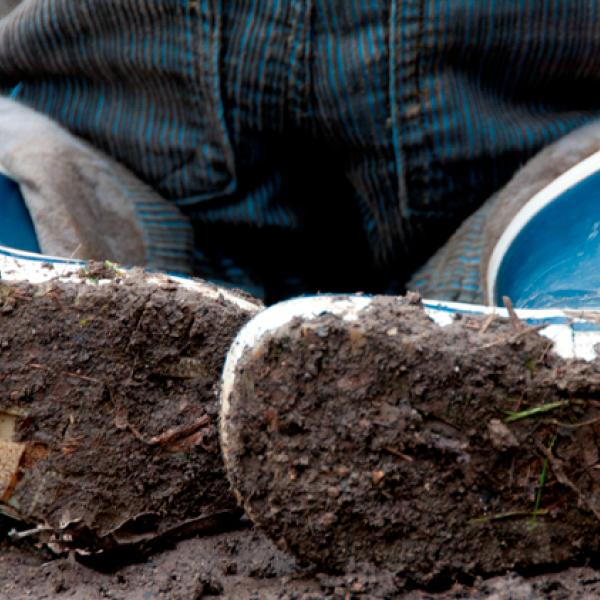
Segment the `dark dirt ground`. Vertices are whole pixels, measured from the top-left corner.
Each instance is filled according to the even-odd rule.
[[[0,598],[10,600],[55,598],[81,600],[111,599],[116,600],[197,600],[204,598],[218,598],[224,600],[315,600],[324,599],[357,600],[398,598],[408,600],[445,600],[471,598],[490,600],[591,599],[600,597],[600,571],[584,566],[527,577],[513,573],[484,580],[477,579],[468,584],[455,584],[443,591],[402,590],[392,574],[365,569],[355,569],[344,575],[335,576],[301,571],[288,556],[278,550],[260,534],[248,528],[239,531],[181,541],[175,546],[156,553],[141,561],[108,571],[95,569],[78,563],[72,558],[59,558],[23,542],[15,546],[5,542],[0,544]]]

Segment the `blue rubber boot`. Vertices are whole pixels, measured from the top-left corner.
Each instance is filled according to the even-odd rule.
[[[567,171],[527,201],[510,222],[495,246],[487,266],[487,299],[492,303],[502,306],[504,297],[509,297],[516,307],[532,309],[541,308],[600,309],[600,151]]]
[[[510,298],[515,308],[540,309],[549,308],[600,309],[600,211],[600,123],[596,122],[572,133],[542,151],[517,172],[509,183],[466,220],[450,239],[414,276],[408,287],[420,293],[423,298],[502,306],[504,296]]]
[[[39,253],[40,249],[33,223],[17,183],[0,173],[0,245],[18,250],[35,253]]]

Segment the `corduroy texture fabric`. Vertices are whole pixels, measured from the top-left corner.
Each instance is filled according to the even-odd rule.
[[[464,221],[453,235],[433,257],[413,275],[407,286],[409,290],[419,292],[423,298],[468,303],[485,304],[484,283],[482,273],[485,267],[483,255],[487,245],[486,230],[490,214],[498,198],[494,195],[479,209]]]
[[[196,229],[196,268],[199,274],[245,286],[270,298],[305,291],[332,290],[399,291],[411,272],[444,242],[460,222],[509,179],[516,169],[539,149],[600,114],[600,0],[539,0],[535,2],[454,0],[160,0],[27,0],[0,23],[0,81],[4,91],[44,112],[119,160],[190,216]]]

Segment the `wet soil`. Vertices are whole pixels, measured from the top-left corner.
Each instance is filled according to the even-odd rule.
[[[133,544],[137,546],[164,536],[174,537],[235,526],[240,513],[232,499],[224,473],[217,433],[217,388],[225,354],[236,332],[251,315],[216,294],[212,299],[169,282],[151,283],[143,273],[134,272],[121,279],[110,265],[92,265],[81,274],[88,283],[71,284],[54,281],[42,285],[0,284],[0,434],[5,458],[13,449],[21,453],[12,481],[0,490],[0,513],[15,516],[37,529],[35,538],[55,542],[58,548],[71,547],[93,552]]]
[[[407,589],[394,573],[369,567],[356,567],[343,574],[334,575],[300,569],[289,556],[279,550],[261,534],[248,528],[229,533],[194,537],[146,557],[139,562],[126,562],[118,568],[100,568],[82,564],[71,557],[58,557],[25,541],[15,545],[0,542],[0,596],[3,600],[48,599],[94,600],[101,599],[126,600],[196,600],[212,598],[227,600],[385,600],[389,599],[418,600],[454,600],[464,598],[487,600],[536,600],[541,599],[564,600],[574,599],[589,600],[600,597],[600,572],[588,566],[575,567],[526,577],[516,573],[484,579],[478,578],[466,583],[449,582],[444,590]]]
[[[488,322],[485,318],[458,321],[443,330],[430,320],[419,306],[403,300],[379,299],[352,324],[328,313],[281,329],[240,364],[241,381],[231,399],[230,417],[226,422],[228,471],[251,519],[285,550],[324,569],[343,572],[356,561],[366,561],[401,574],[407,586],[442,585],[455,579],[516,569],[529,570],[584,560],[597,554],[600,541],[600,363],[566,362],[552,352],[550,341],[517,321]]]

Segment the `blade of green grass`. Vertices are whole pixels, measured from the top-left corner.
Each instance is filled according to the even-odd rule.
[[[567,400],[562,401],[558,401],[516,412],[512,411],[505,411],[506,417],[504,420],[507,424],[513,422],[549,412],[569,405],[571,401]]]
[[[535,522],[537,514],[539,513],[543,491],[547,476],[549,464],[548,458],[545,458],[543,464],[542,470],[540,474],[538,488],[536,492],[535,502],[534,509],[532,515],[532,522]],[[549,445],[548,450],[551,452],[557,438],[556,433],[552,438]]]

